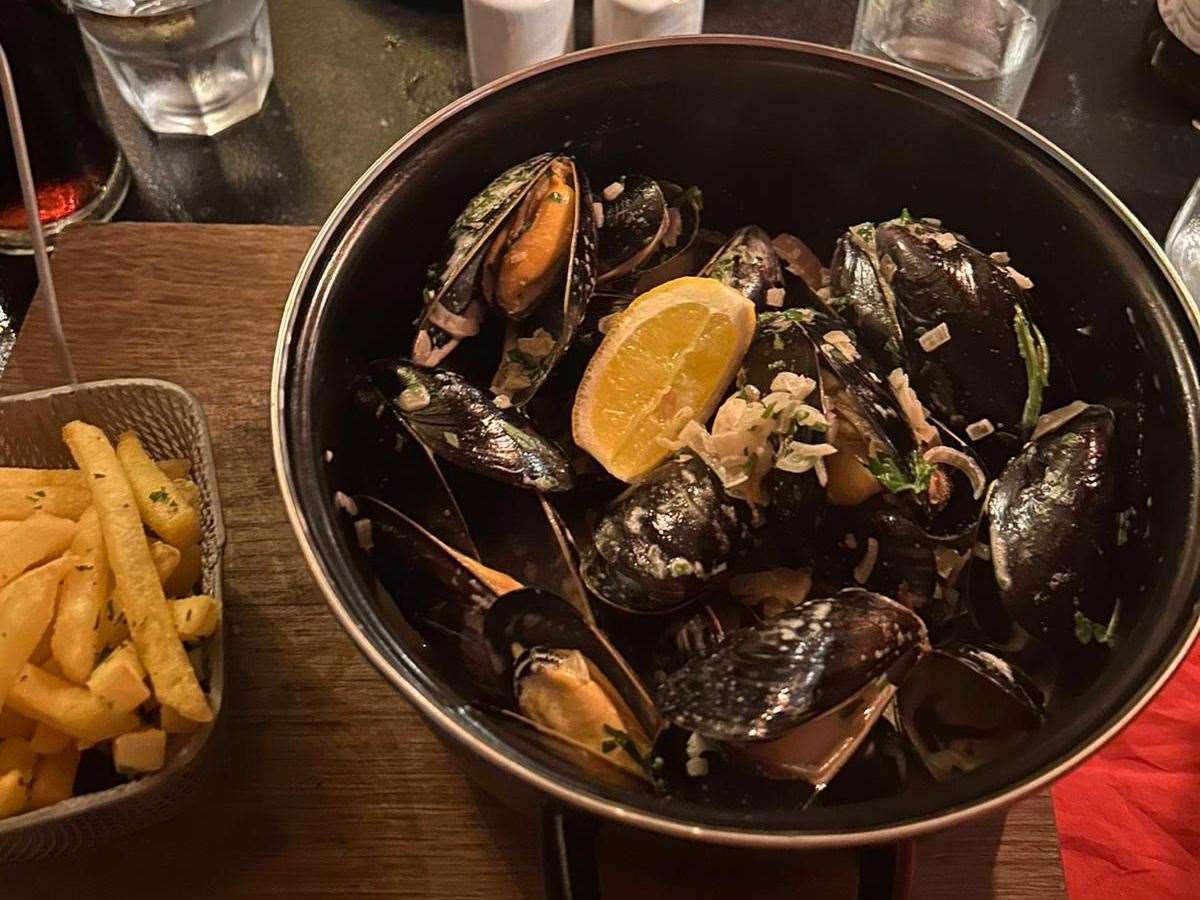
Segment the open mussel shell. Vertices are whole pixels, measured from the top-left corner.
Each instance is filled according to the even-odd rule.
[[[570,157],[555,157],[550,166],[550,175],[572,185],[572,191],[550,189],[540,198],[541,209],[529,212],[529,223],[517,228],[515,224],[497,237],[483,271],[484,288],[509,318],[502,359],[493,379],[492,391],[505,396],[518,408],[532,397],[571,344],[596,284],[597,260],[597,240],[592,197],[586,175]],[[544,218],[542,211],[568,205],[570,232],[565,241],[540,240],[536,230]],[[535,278],[525,271],[542,252],[555,254],[536,269]],[[506,283],[515,283],[510,301],[502,289]],[[539,189],[535,184],[528,197],[533,201]],[[512,213],[515,218],[524,212],[520,206]],[[506,280],[506,273],[511,270],[519,272]],[[488,290],[493,278],[497,287]]]
[[[936,414],[957,430],[986,418],[999,433],[1021,433],[1037,417],[1042,384],[1030,385],[1022,347],[1045,362],[1045,343],[1026,314],[1024,292],[1008,268],[971,246],[961,237],[920,221],[897,220],[880,225],[875,232],[879,255],[896,268],[891,281],[916,383]],[[921,348],[920,337],[944,324],[950,339],[930,351]]]
[[[387,402],[387,409],[439,458],[511,485],[546,492],[568,490],[574,485],[569,460],[559,447],[539,434],[528,419],[515,410],[498,408],[493,399],[461,376],[448,370],[423,368],[402,360],[379,360],[369,364],[370,378]]]
[[[411,357],[420,365],[436,366],[452,352],[461,340],[477,333],[484,314],[483,302],[478,287],[482,261],[490,240],[521,201],[534,182],[546,172],[554,156],[546,153],[515,165],[500,175],[471,200],[450,228],[444,253],[429,269],[423,296],[425,305],[417,324],[417,333]]]
[[[578,727],[585,728],[599,719],[595,698],[576,694],[564,699],[558,685],[544,692],[551,700],[534,706],[525,701],[531,684],[539,688],[546,687],[536,681],[555,681],[550,677],[561,671],[566,676],[583,665],[587,674],[580,679],[564,678],[558,682],[585,683],[592,695],[605,697],[620,718],[621,730],[647,752],[662,723],[651,697],[636,674],[603,633],[586,621],[570,603],[555,594],[529,589],[505,594],[490,607],[484,619],[484,635],[496,669],[506,672],[515,706],[525,716],[547,725],[553,720],[538,714],[538,708],[562,711],[577,703],[581,712]],[[560,723],[558,730],[579,741],[586,735],[573,733],[574,724]]]
[[[887,598],[861,589],[848,589],[828,598],[807,601],[779,619],[763,622],[730,634],[708,655],[693,659],[668,677],[656,695],[662,716],[675,724],[716,740],[738,742],[771,740],[843,704],[883,677],[896,674],[928,647],[926,629],[915,613]]]
[[[699,190],[693,187],[685,189],[669,181],[656,179],[667,203],[668,224],[666,230],[650,255],[639,263],[638,267],[623,277],[610,279],[607,283],[609,288],[638,295],[675,278],[696,273],[720,243],[720,239],[701,229],[701,199]]]
[[[909,761],[904,738],[887,718],[881,717],[874,724],[854,753],[819,796],[820,803],[826,806],[866,802],[899,794],[909,782]]]
[[[485,614],[501,595],[521,587],[506,574],[493,570],[452,549],[416,522],[382,501],[362,495],[353,498],[357,516],[371,524],[358,539],[370,557],[374,572],[407,622],[434,651],[423,657],[432,670],[471,699],[481,695],[494,701],[506,695],[507,684],[493,663],[484,635]]]
[[[958,644],[936,649],[918,662],[900,687],[897,698],[900,727],[936,781],[949,781],[1013,750],[1024,739],[1041,725],[1044,717],[1042,694],[1027,676],[1010,663],[989,652],[964,644]]]
[[[646,176],[633,174],[619,178],[614,184],[620,186],[620,191],[612,200],[600,199],[603,220],[598,230],[598,282],[602,283],[625,276],[639,268],[659,247],[668,229],[670,219],[666,197],[658,182]]]
[[[1038,434],[1006,467],[992,486],[987,505],[990,555],[1000,602],[1013,620],[1034,637],[1061,647],[1077,647],[1077,627],[1081,620],[1103,626],[1110,620],[1115,604],[1110,573],[1116,538],[1116,499],[1118,463],[1114,441],[1115,420],[1112,411],[1101,405],[1085,405],[1071,418],[1046,434]]]
[[[700,276],[713,278],[732,288],[754,302],[760,312],[768,309],[768,290],[784,288],[784,280],[780,260],[770,238],[761,227],[750,225],[738,229],[701,269]]]
[[[864,345],[880,363],[890,368],[907,368],[904,340],[889,277],[894,271],[894,265],[882,272],[875,240],[875,228],[870,222],[851,227],[836,243],[829,274],[829,305],[841,315],[860,337]]]
[[[750,543],[750,508],[727,495],[717,475],[699,458],[690,454],[681,454],[665,462],[616,498],[603,512],[594,527],[592,545],[583,552],[583,577],[590,590],[606,603],[631,612],[659,613],[672,611],[702,593],[712,579],[720,577]]]

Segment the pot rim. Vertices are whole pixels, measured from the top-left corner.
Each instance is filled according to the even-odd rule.
[[[888,827],[823,833],[765,832],[748,829],[687,824],[669,816],[639,811],[582,792],[521,764],[472,732],[451,711],[425,694],[409,676],[390,663],[369,639],[339,595],[315,547],[314,537],[304,515],[284,437],[287,427],[283,395],[289,345],[305,290],[319,274],[317,265],[351,209],[375,185],[381,173],[420,139],[480,100],[528,78],[575,63],[625,52],[684,45],[736,45],[802,53],[854,63],[904,78],[963,103],[997,121],[1062,165],[1113,211],[1154,260],[1173,289],[1195,333],[1200,337],[1200,310],[1157,241],[1131,211],[1095,176],[1057,145],[1017,119],[958,88],[901,65],[840,48],[784,38],[730,34],[708,34],[654,38],[588,48],[526,67],[471,91],[425,119],[380,156],[351,187],[328,216],[299,268],[282,315],[272,370],[270,410],[275,470],[288,518],[307,563],[331,611],[365,657],[429,723],[486,762],[553,799],[617,823],[684,839],[734,846],[783,849],[840,848],[880,842],[908,840],[999,811],[1051,784],[1087,759],[1128,725],[1172,676],[1200,635],[1200,604],[1190,630],[1154,680],[1146,685],[1120,718],[1057,765],[984,800],[917,821]]]

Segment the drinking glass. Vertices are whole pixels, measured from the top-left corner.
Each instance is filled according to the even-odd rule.
[[[856,51],[899,62],[965,90],[1012,115],[1018,114],[1044,47],[1059,0],[860,0],[852,45]]]
[[[108,68],[121,94],[148,127],[157,132],[213,135],[260,111],[274,71],[266,0],[72,0],[82,33]]]
[[[1194,299],[1200,300],[1200,180],[1197,180],[1190,193],[1183,203],[1170,228],[1164,246],[1168,256],[1182,277],[1185,284]]]

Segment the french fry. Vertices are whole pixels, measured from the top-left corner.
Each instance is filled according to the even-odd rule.
[[[117,440],[116,455],[127,477],[143,521],[157,535],[175,547],[183,547],[198,540],[200,529],[198,514],[195,508],[188,504],[173,482],[146,453],[136,434],[127,431]]]
[[[19,714],[35,719],[71,736],[81,743],[90,745],[136,729],[140,726],[140,719],[133,713],[119,713],[113,710],[100,698],[87,689],[52,675],[37,667],[26,664],[9,694],[7,703]]]
[[[25,488],[0,488],[0,520],[24,520],[39,511],[67,519],[77,520],[91,503],[91,495],[85,486],[36,486]]]
[[[21,813],[25,810],[28,802],[28,790],[25,782],[20,772],[14,770],[0,775],[0,819]]]
[[[132,711],[150,698],[150,693],[144,682],[146,674],[131,643],[125,642],[101,662],[89,678],[87,684],[88,689],[101,698],[111,707],[118,712]]]
[[[29,741],[31,749],[38,755],[52,755],[60,752],[69,745],[73,746],[73,742],[69,736],[44,723],[37,723],[33,734]]]
[[[36,722],[5,707],[0,709],[0,739],[11,737],[31,738],[36,728]]]
[[[0,741],[0,771],[5,771],[18,770],[27,784],[32,779],[36,759],[36,755],[29,741],[22,738],[14,737]]]
[[[176,548],[162,541],[151,541],[150,548],[152,559],[161,584],[165,584],[178,566],[181,559],[181,552]]]
[[[191,464],[189,460],[180,458],[170,458],[157,461],[157,465],[168,478],[172,480],[188,478],[191,468]]]
[[[34,778],[29,793],[29,809],[39,809],[69,798],[73,795],[74,783],[81,756],[80,750],[71,743],[58,752],[41,757],[38,761],[34,771]]]
[[[166,733],[158,729],[144,729],[117,736],[113,742],[113,761],[117,771],[128,775],[156,771],[162,768],[165,762]]]
[[[100,620],[100,647],[113,649],[129,637],[128,625],[123,612],[114,598],[110,596],[106,602]]]
[[[172,482],[184,500],[189,506],[198,511],[200,508],[200,491],[198,486],[195,482],[188,478],[173,479]]]
[[[112,582],[97,512],[93,506],[82,515],[70,552],[79,561],[65,576],[59,595],[58,610],[51,636],[51,652],[66,679],[80,684],[84,683],[92,670],[101,647],[99,622]]]
[[[171,575],[164,584],[164,591],[168,597],[186,597],[194,592],[200,580],[202,572],[202,551],[199,543],[194,543],[182,549],[179,563]]]
[[[160,728],[168,734],[175,733],[193,733],[201,727],[200,723],[194,722],[184,717],[168,706],[160,706],[159,711]]]
[[[77,464],[88,476],[120,602],[140,659],[147,670],[157,699],[195,721],[212,721],[212,712],[178,635],[149,550],[131,486],[111,445],[99,429],[81,422],[71,422],[63,428],[63,436]]]
[[[219,623],[221,612],[221,604],[209,595],[198,595],[170,601],[176,630],[182,640],[192,641],[211,636]]]
[[[50,624],[53,614],[59,584],[73,563],[73,558],[63,557],[26,573],[0,592],[0,706],[4,705],[19,674]]]
[[[0,467],[0,488],[34,488],[50,486],[86,488],[83,473],[76,469],[48,469]]]
[[[20,522],[5,536],[0,548],[0,589],[4,588],[26,570],[38,563],[61,555],[70,545],[78,527],[74,521],[57,517],[41,512],[37,512]]]

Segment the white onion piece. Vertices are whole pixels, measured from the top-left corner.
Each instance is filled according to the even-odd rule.
[[[987,482],[984,472],[970,456],[956,449],[942,445],[929,448],[923,455],[925,461],[935,464],[943,464],[962,471],[970,481],[974,499],[979,499],[982,495]]]
[[[1052,432],[1060,428],[1079,415],[1087,409],[1090,404],[1077,400],[1068,405],[1041,415],[1036,422],[1035,427],[1030,437],[1030,442],[1035,441],[1044,435]]]

